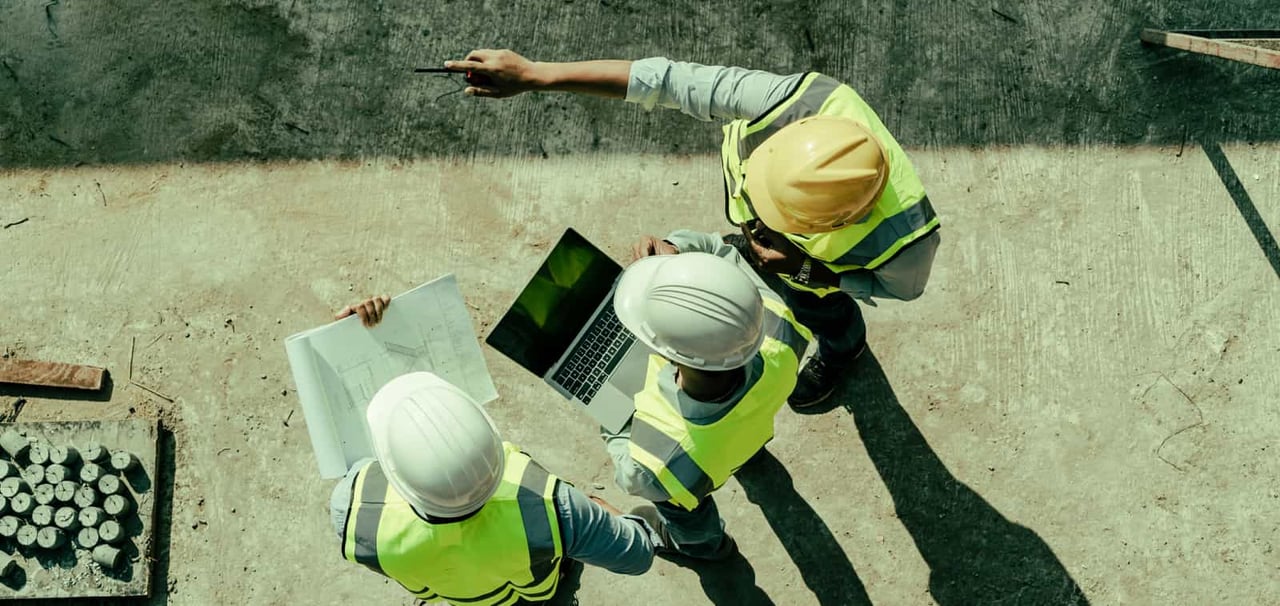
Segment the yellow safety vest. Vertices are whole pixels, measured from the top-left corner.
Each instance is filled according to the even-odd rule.
[[[644,390],[637,394],[629,447],[632,459],[653,473],[671,497],[671,503],[692,511],[703,498],[717,489],[772,438],[774,417],[796,385],[799,362],[812,338],[811,332],[796,321],[790,310],[782,303],[765,297],[766,310],[780,319],[773,334],[766,336],[759,352],[749,364],[755,365],[754,383],[725,416],[702,426],[682,416],[675,402],[677,395],[659,385],[659,374],[670,363],[657,355],[651,356]]]
[[[555,595],[563,549],[553,495],[557,479],[512,444],[503,442],[506,455],[504,474],[497,492],[472,516],[457,522],[434,523],[423,520],[389,484],[377,460],[358,471],[353,483],[352,505],[343,531],[342,556],[391,578],[423,600],[446,600],[455,604],[488,606],[514,604],[520,598],[531,601],[544,601]]]
[[[750,192],[743,191],[749,155],[771,135],[787,125],[807,117],[818,115],[844,116],[855,120],[874,133],[885,151],[890,169],[888,183],[872,211],[864,220],[827,233],[806,235],[788,234],[784,235],[812,257],[836,272],[864,269],[873,270],[888,261],[905,246],[929,234],[938,228],[939,220],[908,157],[874,112],[853,89],[827,76],[810,72],[801,81],[795,91],[765,114],[750,121],[736,120],[723,127],[725,135],[722,147],[723,170],[726,190],[726,214],[731,223],[739,225],[756,217],[750,205]],[[792,288],[814,292],[824,296],[840,289],[830,287],[814,287],[801,285],[781,276]]]

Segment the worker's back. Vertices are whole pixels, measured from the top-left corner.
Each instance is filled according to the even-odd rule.
[[[370,462],[356,474],[352,505],[343,537],[343,556],[394,579],[420,598],[481,605],[508,603],[515,594],[530,600],[545,599],[554,593],[558,579],[558,566],[564,552],[552,497],[557,479],[510,443],[504,444],[506,459],[502,480],[493,496],[478,510],[461,520],[427,521],[389,485],[379,462]]]

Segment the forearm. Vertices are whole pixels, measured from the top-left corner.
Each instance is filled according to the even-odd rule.
[[[566,556],[619,574],[638,575],[647,571],[651,566],[655,541],[659,541],[654,531],[640,518],[632,516],[614,516],[577,489],[563,482],[557,488],[555,500],[560,519]]]
[[[711,233],[685,229],[680,229],[672,232],[666,236],[665,240],[675,246],[681,253],[692,252],[702,252],[716,255],[721,248],[726,246],[721,235],[717,233]]]
[[[594,60],[577,62],[534,62],[534,69],[537,86],[540,90],[571,92],[621,99],[626,96],[631,69],[632,60]]]

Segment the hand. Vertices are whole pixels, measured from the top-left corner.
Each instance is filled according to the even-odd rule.
[[[634,245],[632,251],[632,261],[649,256],[678,254],[679,250],[674,245],[667,241],[650,236],[644,236],[641,240]]]
[[[618,516],[623,515],[622,511],[617,508],[600,497],[595,495],[590,495],[589,499],[613,515]]]
[[[783,235],[770,229],[757,219],[741,225],[742,232],[750,247],[753,264],[758,268],[769,273],[792,275],[797,272],[808,255]]]
[[[390,297],[383,295],[370,298],[360,303],[347,306],[335,314],[335,320],[341,319],[354,314],[358,315],[365,327],[373,327],[381,321],[384,312],[390,303]]]
[[[444,66],[449,69],[470,71],[473,77],[468,81],[472,84],[463,91],[469,95],[495,98],[508,97],[541,87],[541,83],[537,75],[537,64],[510,50],[501,50],[479,49],[468,54],[465,60],[445,62]]]

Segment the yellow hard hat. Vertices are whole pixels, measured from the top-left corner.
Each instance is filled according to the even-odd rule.
[[[760,220],[773,230],[783,233],[806,234],[830,232],[861,219],[872,209],[887,183],[890,168],[882,146],[870,130],[852,119],[835,116],[813,116],[788,125],[771,136],[752,152],[746,166],[745,192]]]

